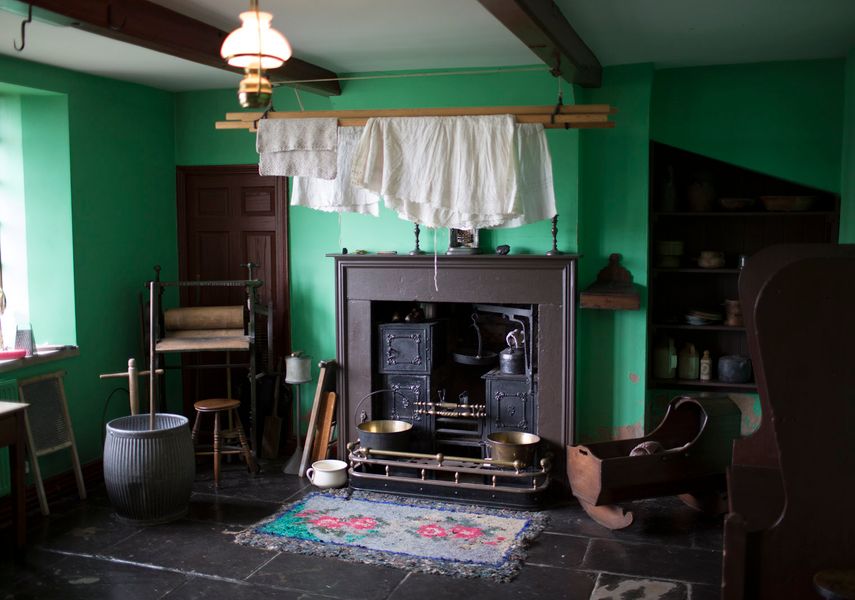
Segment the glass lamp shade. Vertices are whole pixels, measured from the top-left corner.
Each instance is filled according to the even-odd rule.
[[[270,69],[279,67],[292,56],[292,50],[290,44],[282,34],[271,27],[272,14],[251,10],[240,14],[242,25],[227,36],[221,47],[221,55],[230,65],[243,68]]]

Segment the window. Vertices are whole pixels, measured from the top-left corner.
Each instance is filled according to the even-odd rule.
[[[6,309],[0,317],[0,329],[5,347],[14,347],[16,329],[31,328],[37,344],[76,344],[74,310],[68,109],[65,95],[0,84],[0,262],[1,283],[6,299]]]

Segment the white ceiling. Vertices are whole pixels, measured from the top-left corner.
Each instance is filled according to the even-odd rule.
[[[661,67],[840,57],[855,46],[855,0],[555,0],[568,19],[604,65],[651,62]],[[274,13],[274,25],[290,39],[297,57],[339,73],[354,72],[526,65],[539,63],[535,55],[474,0],[261,0],[262,9]],[[21,17],[0,9],[0,53],[174,91],[234,87],[239,79],[236,75],[74,29],[36,22],[29,26],[25,51],[17,54],[11,42],[19,39]],[[237,14],[249,5],[245,0],[154,0],[163,5],[229,31],[238,25]]]

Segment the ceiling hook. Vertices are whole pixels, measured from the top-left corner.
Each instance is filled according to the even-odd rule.
[[[119,25],[114,25],[113,22],[112,9],[113,5],[108,3],[107,8],[107,23],[109,28],[114,31],[121,31],[124,27],[127,20],[127,16],[124,17]]]
[[[17,42],[13,40],[13,46],[15,50],[19,52],[23,51],[26,45],[26,26],[32,22],[32,11],[33,7],[32,4],[29,4],[28,11],[28,15],[26,20],[22,21],[21,26],[21,42],[19,47]]]

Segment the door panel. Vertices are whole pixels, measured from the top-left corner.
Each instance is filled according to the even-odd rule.
[[[274,307],[273,357],[284,355],[290,351],[288,252],[287,178],[259,176],[256,165],[240,166],[178,167],[179,276],[181,280],[223,280],[246,279],[249,271],[240,265],[252,262],[259,266],[252,275],[265,283],[258,291],[259,301],[265,304],[271,300]],[[186,414],[191,414],[193,401],[209,397],[223,397],[226,391],[224,369],[185,370],[184,383],[184,405]],[[181,288],[181,306],[207,306],[244,304],[245,288]],[[225,363],[226,357],[221,353],[187,353],[182,358],[184,366]],[[232,379],[235,384],[244,380],[245,372],[233,368]],[[246,363],[249,357],[235,353],[229,357],[232,363]],[[265,370],[266,365],[258,364],[258,372]]]
[[[249,257],[252,262],[258,265],[257,278],[265,282],[264,286],[259,289],[258,294],[261,302],[266,303],[270,298],[271,290],[277,289],[277,284],[275,264],[276,256],[276,238],[269,232],[244,232],[242,243],[245,256]]]

